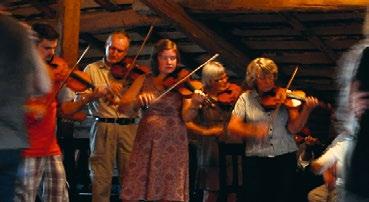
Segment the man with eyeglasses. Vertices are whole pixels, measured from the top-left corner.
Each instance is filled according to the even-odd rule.
[[[121,184],[124,173],[126,169],[129,156],[131,152],[136,133],[138,120],[138,114],[137,110],[126,111],[121,109],[118,110],[121,95],[126,91],[133,81],[129,78],[115,77],[114,73],[111,69],[118,66],[123,73],[128,67],[124,64],[124,60],[127,54],[130,43],[129,36],[123,32],[114,32],[107,38],[105,46],[105,56],[102,60],[89,64],[84,71],[91,76],[92,82],[95,87],[104,87],[108,95],[98,99],[88,104],[96,121],[92,126],[90,133],[90,147],[91,151],[90,158],[90,167],[92,183],[92,201],[105,202],[110,201],[110,196],[113,171],[116,164],[119,172],[119,181]],[[89,99],[82,94],[80,99]]]

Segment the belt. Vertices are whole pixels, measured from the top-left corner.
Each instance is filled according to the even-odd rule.
[[[111,123],[116,123],[122,125],[126,125],[133,124],[137,123],[135,118],[101,118],[97,117],[96,119],[98,122]]]

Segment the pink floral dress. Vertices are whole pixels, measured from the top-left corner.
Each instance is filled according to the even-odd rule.
[[[182,96],[175,92],[170,92],[155,103],[149,106],[149,108],[143,112],[143,116],[139,124],[137,133],[133,149],[126,174],[124,177],[121,198],[125,200],[144,200],[153,201],[157,200],[178,201],[189,201],[188,190],[188,144],[186,128],[181,116],[182,104]],[[150,91],[159,95],[161,92],[153,86],[153,77],[149,76],[145,80],[142,91]]]

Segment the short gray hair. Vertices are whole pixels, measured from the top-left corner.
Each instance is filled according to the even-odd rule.
[[[219,62],[215,61],[211,61],[204,66],[202,70],[202,82],[205,87],[208,86],[212,85],[211,84],[214,80],[219,78],[225,71],[225,69],[223,65]]]

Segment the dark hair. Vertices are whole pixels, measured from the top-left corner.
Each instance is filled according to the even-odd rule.
[[[157,76],[159,74],[158,61],[158,55],[165,50],[174,50],[176,53],[177,60],[177,64],[181,63],[180,62],[180,55],[179,50],[175,42],[172,41],[168,39],[162,39],[158,41],[155,46],[154,52],[151,59],[151,66],[153,75]]]
[[[36,23],[32,25],[32,29],[37,35],[37,43],[44,39],[49,40],[56,40],[59,38],[59,34],[51,25],[44,23]]]

